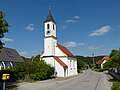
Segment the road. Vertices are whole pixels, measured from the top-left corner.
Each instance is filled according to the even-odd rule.
[[[111,84],[108,80],[108,77],[103,73],[96,72],[89,70],[86,71],[82,74],[72,77],[66,78],[60,78],[48,80],[36,82],[34,83],[21,83],[18,88],[18,90],[111,90]]]

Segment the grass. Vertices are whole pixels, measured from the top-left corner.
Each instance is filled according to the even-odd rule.
[[[113,82],[112,90],[120,90],[120,81],[115,81],[117,82]]]
[[[17,87],[15,86],[6,86],[5,90],[17,90]],[[2,90],[2,88],[4,87],[0,86],[0,90]]]
[[[8,88],[7,86],[5,90],[17,90],[17,87],[15,86],[9,86]]]

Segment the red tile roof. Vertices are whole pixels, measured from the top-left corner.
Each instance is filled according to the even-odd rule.
[[[64,67],[62,68],[66,68],[65,69],[69,67],[56,56],[52,57],[62,66]]]
[[[75,59],[75,57],[68,49],[63,46],[59,44],[57,44],[58,48],[69,57],[74,57]]]
[[[95,63],[97,64],[103,64],[101,63],[105,60],[109,60],[109,56],[106,56],[104,57],[100,60]]]

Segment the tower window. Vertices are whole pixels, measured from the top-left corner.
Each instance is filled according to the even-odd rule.
[[[54,29],[54,23],[53,25],[53,31]]]
[[[50,25],[48,23],[47,25],[47,29],[50,29]]]

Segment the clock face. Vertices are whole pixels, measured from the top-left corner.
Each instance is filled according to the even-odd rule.
[[[49,29],[46,34],[49,35],[50,33]]]

